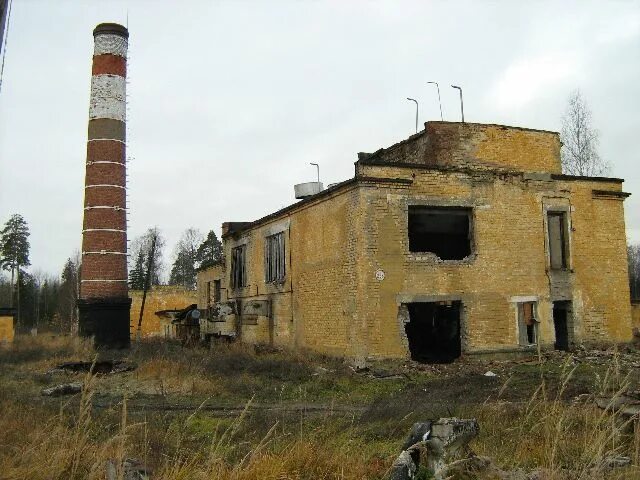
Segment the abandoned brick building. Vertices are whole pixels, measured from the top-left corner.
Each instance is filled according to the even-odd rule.
[[[570,176],[561,174],[559,134],[553,132],[486,124],[427,122],[423,131],[397,144],[373,153],[359,153],[354,177],[253,222],[229,222],[222,225],[226,266],[199,273],[200,307],[208,310],[201,320],[205,333],[237,336],[246,341],[307,348],[331,354],[365,358],[406,357],[429,361],[448,361],[464,353],[515,351],[541,347],[566,349],[575,343],[630,340],[632,335],[623,204],[625,197],[620,179]]]

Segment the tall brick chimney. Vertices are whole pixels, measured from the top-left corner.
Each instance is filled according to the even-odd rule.
[[[79,311],[79,331],[81,336],[93,336],[96,347],[119,348],[128,347],[130,342],[129,316],[131,300],[128,296],[126,212],[126,152],[125,139],[126,87],[126,62],[129,31],[119,24],[102,23],[93,30],[94,41],[87,148],[80,295],[77,303]]]

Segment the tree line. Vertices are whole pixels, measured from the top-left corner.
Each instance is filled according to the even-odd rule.
[[[72,332],[77,324],[76,300],[79,294],[81,255],[79,251],[67,259],[58,276],[38,269],[30,270],[30,232],[26,220],[19,214],[13,214],[0,231],[0,269],[7,274],[0,274],[0,307],[14,307],[17,331],[26,332],[34,328],[54,330],[61,332]],[[168,284],[182,286],[189,289],[195,289],[196,274],[199,269],[222,263],[223,259],[222,244],[212,230],[205,237],[196,228],[189,228],[184,232],[175,248]],[[160,230],[155,226],[131,242],[129,283],[132,290],[143,290],[146,280],[150,286],[163,284],[163,253],[166,242]]]
[[[188,289],[195,289],[197,271],[223,262],[223,253],[222,244],[212,229],[205,237],[198,229],[188,227],[183,233],[177,243],[173,253],[173,260],[168,279],[167,285],[183,286]],[[162,233],[158,228],[154,227],[149,229],[131,243],[130,252],[129,286],[133,290],[143,290],[148,281],[148,286],[158,285],[162,284],[162,274],[164,267],[164,249],[166,242]]]

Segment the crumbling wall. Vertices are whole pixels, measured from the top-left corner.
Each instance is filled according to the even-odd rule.
[[[616,181],[580,180],[559,176],[469,171],[452,171],[404,167],[360,165],[360,176],[412,179],[410,187],[377,182],[360,190],[365,228],[359,232],[363,245],[358,265],[360,272],[358,316],[367,322],[367,350],[370,355],[382,357],[407,355],[406,342],[399,317],[404,315],[403,305],[413,302],[434,301],[463,301],[462,334],[463,352],[518,349],[517,305],[519,301],[537,301],[539,337],[542,344],[550,346],[556,341],[552,312],[553,293],[546,242],[545,208],[566,208],[570,215],[570,267],[566,272],[575,323],[575,339],[579,341],[603,340],[628,341],[631,335],[622,196],[594,197],[593,190],[621,191],[621,183]],[[409,252],[407,216],[409,205],[429,205],[471,207],[473,212],[471,234],[472,254],[463,260],[443,261],[432,255]]]
[[[174,310],[182,309],[192,304],[197,303],[197,296],[195,291],[175,286],[155,286],[147,292],[141,328],[141,336],[145,337],[164,336],[164,325],[162,320],[154,313],[161,310]],[[130,313],[131,332],[134,337],[137,330],[142,300],[143,292],[138,290],[129,292],[132,302]]]
[[[217,280],[221,280],[221,300],[226,300],[227,286],[223,285],[224,281],[225,273],[224,265],[214,265],[208,268],[198,271],[196,279],[197,291],[197,304],[199,309],[205,309],[214,302],[214,286],[213,282]]]
[[[447,167],[477,169],[502,169],[515,171],[561,173],[559,133],[506,126],[470,123],[444,122],[426,122],[424,131],[388,148],[380,150],[372,154],[360,154],[359,158],[362,163],[398,163],[417,164],[438,167]]]

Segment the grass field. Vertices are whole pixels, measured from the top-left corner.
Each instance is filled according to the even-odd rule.
[[[541,469],[544,479],[623,479],[640,478],[640,431],[620,427],[622,420],[614,413],[599,409],[590,402],[572,403],[577,395],[613,394],[638,387],[640,354],[558,355],[514,361],[463,360],[443,367],[396,361],[375,362],[365,371],[355,371],[341,360],[304,352],[291,352],[233,344],[216,346],[211,350],[183,347],[174,343],[151,341],[135,344],[130,351],[95,353],[87,343],[70,337],[40,336],[19,338],[13,345],[0,348],[0,479],[104,479],[108,459],[139,458],[152,470],[152,479],[383,479],[413,422],[443,416],[477,417],[482,433],[471,445],[477,454],[491,456],[502,469]],[[137,365],[134,371],[94,376],[83,373],[48,372],[62,361],[97,359],[122,359]],[[57,398],[41,396],[42,388],[71,381],[84,381],[83,394]],[[631,456],[633,466],[599,472],[602,459],[615,455]],[[490,369],[497,377],[482,375]]]

